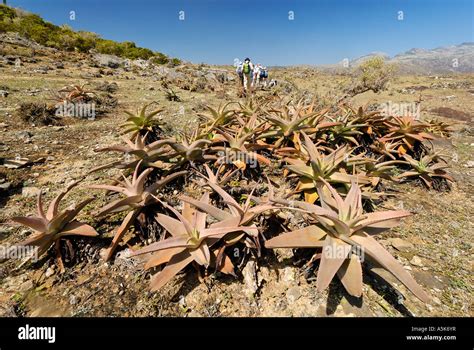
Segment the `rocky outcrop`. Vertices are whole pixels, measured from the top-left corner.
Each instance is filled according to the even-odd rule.
[[[118,57],[114,55],[95,53],[92,57],[93,59],[99,66],[111,68],[115,69],[124,66],[125,60]]]
[[[6,33],[1,33],[0,36],[0,43],[11,44],[26,47],[36,49],[40,49],[44,47],[33,41],[25,38],[21,36],[17,33],[12,32],[8,32]]]

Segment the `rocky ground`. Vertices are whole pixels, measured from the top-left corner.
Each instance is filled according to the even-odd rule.
[[[376,94],[369,92],[358,96],[351,101],[355,106],[372,103],[421,101],[421,118],[437,117],[455,123],[453,136],[433,142],[436,148],[445,154],[456,182],[450,192],[429,191],[412,185],[389,184],[398,195],[381,204],[384,209],[403,208],[415,212],[414,216],[403,221],[403,225],[380,238],[381,242],[412,274],[431,296],[433,303],[426,305],[420,302],[389,274],[378,268],[369,266],[364,278],[364,298],[352,299],[336,280],[324,293],[316,292],[314,277],[305,278],[298,258],[302,252],[287,250],[266,253],[258,262],[250,258],[238,278],[213,274],[199,282],[194,272],[179,276],[157,293],[147,292],[149,274],[127,258],[128,247],[124,246],[113,261],[105,263],[98,258],[99,249],[109,244],[110,231],[119,222],[104,222],[97,228],[102,237],[92,240],[82,239],[74,243],[75,257],[70,257],[65,273],[60,273],[51,256],[46,257],[32,266],[18,267],[18,261],[0,261],[0,316],[334,316],[473,316],[473,241],[472,236],[474,149],[472,122],[474,114],[474,76],[466,74],[446,76],[398,76],[384,93]],[[84,55],[55,51],[12,40],[2,40],[0,48],[0,159],[22,161],[27,164],[18,168],[0,167],[0,244],[11,244],[26,238],[28,231],[7,221],[12,215],[27,215],[34,211],[36,193],[42,188],[48,201],[71,180],[85,177],[84,182],[67,199],[72,202],[84,197],[88,191],[86,185],[118,174],[117,170],[108,170],[87,176],[89,169],[114,159],[113,155],[93,152],[96,148],[118,142],[125,109],[135,109],[144,103],[155,101],[166,109],[161,118],[168,124],[167,133],[191,131],[198,121],[195,113],[203,111],[205,104],[218,105],[224,101],[236,100],[238,90],[231,68],[188,65],[177,67],[154,67],[143,61],[123,61],[101,55]],[[24,121],[17,111],[21,103],[47,101],[63,86],[86,83],[95,91],[107,91],[119,104],[94,120],[63,118],[53,125],[42,125]],[[346,83],[347,77],[329,75],[308,68],[288,68],[270,72],[279,82],[279,91],[328,100]],[[92,204],[79,216],[83,221],[92,223]],[[170,87],[179,97],[181,102],[168,101],[166,97]],[[98,193],[96,207],[105,199]]]

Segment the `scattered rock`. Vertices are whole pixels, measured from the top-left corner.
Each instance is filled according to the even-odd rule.
[[[255,260],[251,259],[247,263],[242,271],[245,286],[244,291],[247,296],[254,296],[258,289],[259,288],[259,284],[257,274],[257,264]]]
[[[29,317],[51,317],[72,316],[69,310],[55,300],[51,300],[42,295],[40,295],[37,293],[32,294],[24,301],[28,306],[29,311],[28,314]]]
[[[131,258],[131,255],[132,251],[128,248],[127,248],[117,253],[114,263],[114,265],[119,266],[124,269],[131,270],[137,269],[139,264],[142,260],[140,257],[135,258]]]
[[[143,59],[138,59],[131,61],[131,66],[133,66],[137,67],[141,69],[145,69],[149,68],[149,62]]]
[[[8,91],[4,90],[0,90],[0,97],[4,97],[4,98],[8,97],[9,93]]]
[[[55,272],[54,268],[50,267],[46,270],[45,274],[46,278],[48,278],[52,276],[52,274],[53,276]]]
[[[338,317],[355,317],[356,315],[354,313],[345,311],[343,306],[341,305],[343,304],[338,304],[340,305],[337,305],[336,309],[333,315],[333,316]]]
[[[75,295],[71,295],[69,299],[69,303],[72,305],[74,305],[78,303],[78,299]]]
[[[2,240],[9,236],[12,231],[12,227],[4,226],[0,226],[0,240]]]
[[[345,317],[369,317],[374,316],[373,312],[371,310],[368,306],[367,303],[363,302],[361,304],[353,303],[349,302],[346,298],[342,298],[340,306],[342,307],[342,310],[338,309],[338,315]]]
[[[118,68],[122,65],[124,64],[124,60],[118,57],[113,55],[103,54],[96,54],[92,57],[97,63],[98,65],[111,68],[114,69]]]
[[[27,158],[16,158],[12,159],[4,159],[3,164],[3,166],[7,168],[14,169],[20,168],[30,163],[30,160]]]
[[[288,266],[284,268],[281,273],[280,276],[281,281],[288,282],[294,282],[295,280],[295,269],[291,267]]]
[[[3,182],[5,183],[1,183],[0,186],[0,191],[8,191],[10,189],[11,185],[11,183],[9,182]]]
[[[410,265],[411,264],[414,266],[421,267],[423,266],[423,262],[422,262],[421,258],[415,255],[410,261]]]
[[[28,139],[32,137],[33,135],[29,131],[23,130],[25,131],[20,131],[16,133],[15,134],[16,137],[20,139]]]
[[[51,68],[47,66],[43,66],[39,67],[32,72],[43,74],[47,74],[50,69],[51,71]]]
[[[469,168],[473,168],[474,166],[474,161],[471,160],[467,162],[464,166],[464,167]]]
[[[390,238],[388,240],[392,246],[396,249],[400,251],[408,251],[413,249],[414,247],[415,246],[411,243],[407,241],[400,238]]]
[[[22,189],[22,196],[27,198],[34,197],[36,197],[40,192],[42,190],[36,187],[25,187],[23,188]]]
[[[202,317],[203,315],[196,311],[196,310],[192,310],[186,315],[189,317]]]
[[[100,91],[104,91],[109,93],[113,93],[117,91],[118,90],[118,86],[117,83],[113,82],[112,83],[104,82],[100,84],[99,84],[96,89]]]
[[[441,290],[445,289],[446,285],[446,284],[450,282],[445,278],[446,279],[439,278],[439,279],[431,273],[423,271],[413,271],[413,276],[417,282],[426,287],[432,289],[436,289]]]
[[[301,292],[299,287],[292,287],[287,291],[286,295],[288,300],[288,303],[293,303],[301,297]]]

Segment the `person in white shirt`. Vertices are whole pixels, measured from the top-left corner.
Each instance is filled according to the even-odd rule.
[[[259,83],[260,74],[261,64],[259,63],[256,65],[255,66],[253,72],[252,83],[252,87],[254,87],[258,85]]]
[[[243,62],[240,61],[237,65],[236,72],[239,78],[239,79],[241,86],[244,86],[244,82],[243,67]]]

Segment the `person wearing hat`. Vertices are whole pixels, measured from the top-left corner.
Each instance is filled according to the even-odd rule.
[[[259,82],[263,83],[264,87],[267,87],[268,71],[266,66],[262,66],[260,69],[259,76]]]

